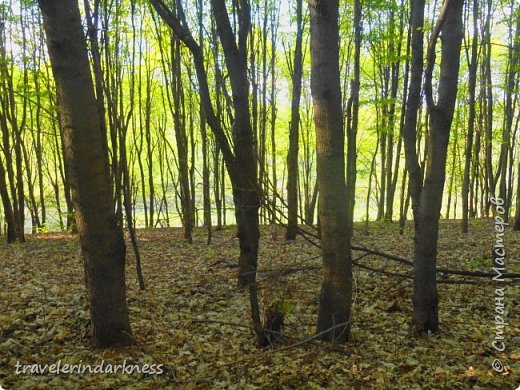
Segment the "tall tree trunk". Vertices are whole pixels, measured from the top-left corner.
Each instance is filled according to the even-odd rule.
[[[492,48],[491,37],[492,0],[486,0],[487,12],[486,19],[482,18],[484,25],[481,30],[483,35],[482,42],[483,51],[482,76],[481,87],[483,91],[483,103],[484,111],[482,118],[484,122],[485,132],[485,160],[486,198],[489,199],[495,196],[496,185],[496,181],[493,170],[493,114],[494,105],[493,90],[493,83],[491,71]],[[489,216],[491,203],[487,201],[485,207],[485,216]]]
[[[0,126],[2,133],[2,147],[5,160],[5,168],[7,175],[7,184],[10,195],[11,203],[15,225],[15,233],[18,240],[22,242],[25,241],[24,230],[24,224],[25,220],[24,213],[24,205],[25,201],[24,197],[23,174],[21,144],[22,146],[21,132],[25,124],[18,124],[19,118],[16,105],[17,101],[15,95],[15,86],[13,78],[13,70],[8,66],[10,59],[7,55],[5,37],[5,23],[4,21],[7,17],[7,11],[2,7],[0,17],[0,77],[3,81],[0,85]],[[22,28],[23,34],[23,39],[22,50],[25,54],[25,29]],[[24,107],[23,114],[21,112],[22,122],[25,122],[26,111]],[[23,63],[24,82],[26,79],[26,63]],[[27,99],[24,93],[23,102],[24,100],[24,106]],[[22,4],[20,4],[20,14],[22,10]],[[24,16],[20,16],[21,21]]]
[[[359,117],[359,106],[360,74],[361,32],[362,27],[361,22],[362,12],[360,0],[355,0],[354,3],[354,65],[353,78],[351,81],[351,93],[348,101],[347,108],[347,168],[346,184],[347,186],[347,211],[348,237],[352,237],[353,233],[354,210],[355,202],[355,190],[357,174],[357,137]]]
[[[182,212],[182,222],[184,229],[184,238],[190,243],[192,243],[193,224],[193,209],[190,186],[190,182],[188,160],[188,139],[186,131],[185,105],[185,101],[181,70],[181,48],[179,39],[176,35],[172,35],[171,42],[172,78],[172,92],[173,98],[175,134],[179,171],[180,196]]]
[[[513,151],[512,144],[512,139],[514,116],[514,100],[515,88],[518,88],[517,74],[519,73],[520,55],[520,12],[516,11],[516,19],[512,17],[509,28],[510,44],[508,56],[508,70],[506,76],[505,106],[504,109],[505,113],[504,124],[502,134],[502,140],[499,164],[500,183],[499,184],[499,197],[504,200],[505,213],[504,217],[507,222],[509,216],[510,203],[509,201],[512,190],[508,180],[510,167],[513,165],[508,162],[512,159],[512,154],[508,153]]]
[[[78,4],[76,0],[62,0],[58,1],[40,0],[39,2],[44,18],[44,27],[46,32],[50,59],[57,88],[64,143],[63,150],[69,171],[70,183],[83,256],[92,327],[92,341],[95,346],[102,347],[133,344],[126,300],[125,271],[125,246],[121,228],[116,223],[107,156],[104,149],[103,140],[106,135],[102,130],[96,102]]]
[[[478,57],[478,14],[479,5],[478,0],[473,0],[473,34],[471,50],[471,55],[468,72],[469,74],[469,101],[468,128],[465,153],[465,159],[463,179],[462,190],[462,229],[463,233],[468,233],[469,204],[470,180],[470,174],[472,158],[473,144],[475,124],[476,114],[476,106],[475,102],[477,69],[478,67],[477,61]]]
[[[418,332],[438,331],[438,298],[436,280],[436,270],[438,235],[438,229],[446,171],[447,150],[457,94],[462,36],[462,18],[463,0],[446,0],[442,7],[440,16],[432,34],[428,47],[427,64],[425,75],[425,95],[429,111],[430,129],[428,142],[430,146],[425,169],[425,179],[420,194],[419,204],[417,208],[414,267],[413,316],[414,324]],[[442,32],[440,75],[438,91],[438,101],[434,102],[432,87],[433,69],[435,65],[435,53],[437,40]]]
[[[203,214],[204,224],[207,230],[207,245],[210,245],[212,238],[212,223],[211,208],[210,185],[210,176],[208,154],[209,147],[207,129],[204,108],[201,101],[199,109],[200,128],[202,143],[202,160],[203,167],[202,171],[203,191]],[[203,11],[203,0],[197,0],[197,13],[199,24],[199,41],[202,42],[204,38]]]
[[[285,236],[286,240],[295,240],[298,220],[298,178],[299,174],[298,165],[299,136],[300,118],[301,79],[302,77],[302,39],[303,33],[302,10],[302,0],[296,0],[296,11],[297,25],[293,72],[292,77],[292,85],[291,118],[289,133],[289,146],[287,162],[288,175],[287,186],[287,197],[288,219],[287,230]]]
[[[271,12],[271,57],[270,61],[271,75],[271,86],[270,97],[271,113],[270,117],[271,143],[272,173],[271,181],[273,184],[273,193],[277,193],[277,169],[276,146],[276,138],[277,98],[277,91],[276,84],[277,80],[276,73],[276,46],[279,21],[279,13],[275,12]],[[273,195],[272,206],[270,213],[270,224],[275,224],[277,218],[276,214],[277,206],[277,197]]]
[[[239,24],[237,41],[230,22],[225,0],[212,0],[211,5],[219,36],[223,49],[230,80],[233,99],[234,121],[232,126],[233,150],[221,124],[221,122],[214,112],[208,85],[208,80],[201,46],[196,42],[187,26],[181,3],[177,3],[178,17],[160,0],[152,0],[152,5],[163,19],[188,48],[192,54],[199,84],[199,91],[208,125],[211,127],[227,168],[231,181],[235,206],[235,215],[238,227],[238,234],[240,249],[238,280],[239,284],[248,287],[253,325],[259,346],[265,346],[267,342],[266,334],[261,323],[256,280],[259,239],[259,218],[260,196],[257,175],[257,159],[255,155],[253,133],[249,109],[249,84],[247,76],[247,41],[251,26],[251,17],[249,1],[243,0],[238,2]]]
[[[418,114],[421,103],[422,78],[424,61],[423,57],[424,21],[424,16],[425,0],[413,0],[411,4],[411,28],[412,32],[411,43],[411,53],[412,51],[410,84],[406,108],[405,121],[402,132],[405,148],[406,166],[409,177],[409,194],[412,201],[412,209],[415,223],[417,219],[419,201],[422,185],[422,172],[419,162],[419,157],[417,151]]]
[[[320,293],[317,331],[322,339],[334,342],[345,342],[349,336],[351,316],[352,284],[352,265],[347,216],[348,216],[347,195],[345,181],[344,136],[339,67],[338,0],[325,0],[319,1],[309,0],[311,20],[311,89],[313,97],[317,152],[317,167],[319,194],[319,218],[321,226],[323,261],[323,280]]]
[[[393,58],[390,68],[390,75],[391,79],[390,86],[390,103],[387,112],[388,117],[387,122],[388,134],[386,171],[387,175],[386,180],[385,220],[390,222],[393,220],[394,200],[397,181],[397,177],[399,170],[400,152],[402,141],[400,136],[397,141],[397,149],[395,155],[395,168],[394,165],[394,155],[395,137],[396,107],[399,84],[403,41],[404,31],[404,13],[405,7],[403,5],[399,14],[398,37],[395,45],[392,39],[389,46],[390,54]],[[395,35],[396,26],[394,13],[396,12],[392,9],[390,23],[391,30]]]
[[[267,103],[267,91],[269,71],[274,74],[273,60],[268,62],[268,46],[269,32],[268,23],[273,14],[277,11],[273,8],[268,13],[267,8],[267,0],[263,0],[266,11],[262,17],[262,27],[260,35],[262,43],[262,48],[260,49],[262,53],[261,82],[261,100],[260,127],[259,131],[260,135],[260,139],[263,143],[259,157],[259,165],[260,171],[259,178],[259,182],[265,197],[269,197],[269,193],[274,191],[266,185],[269,181],[269,175],[268,164],[266,159],[267,151],[267,145],[266,141],[267,137],[268,121],[267,117],[269,106]],[[262,220],[263,224],[267,222],[267,216],[271,208],[263,206],[261,210]],[[270,44],[276,46],[274,42]],[[261,18],[259,14],[259,19]]]

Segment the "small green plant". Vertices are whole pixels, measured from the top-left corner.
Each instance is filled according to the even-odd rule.
[[[43,233],[49,233],[49,231],[45,225],[40,227],[39,228],[38,226],[36,230],[38,234]]]
[[[475,270],[487,266],[489,260],[484,257],[485,256],[479,255],[470,261],[468,265],[471,270]]]

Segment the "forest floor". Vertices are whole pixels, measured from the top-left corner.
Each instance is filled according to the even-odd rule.
[[[282,227],[267,227],[262,229],[259,278],[263,308],[276,303],[286,314],[284,333],[288,335],[273,348],[257,349],[251,329],[247,291],[236,288],[236,264],[238,243],[232,227],[214,233],[213,242],[207,247],[205,230],[197,229],[193,245],[184,243],[180,229],[138,230],[146,288],[142,293],[138,288],[131,249],[128,244],[128,300],[134,336],[139,346],[117,350],[93,350],[88,347],[89,324],[79,243],[76,237],[65,234],[30,235],[26,244],[0,244],[0,387],[21,389],[208,389],[370,389],[515,389],[520,383],[520,282],[491,282],[490,278],[468,279],[478,284],[439,284],[441,332],[434,335],[417,337],[410,325],[412,310],[410,279],[384,275],[355,267],[352,339],[344,346],[335,348],[315,341],[293,345],[314,333],[321,276],[319,249],[299,237],[296,242],[284,242]],[[494,227],[491,221],[473,221],[468,235],[460,234],[459,221],[445,221],[441,224],[439,267],[491,272],[491,253],[494,243]],[[16,364],[53,364],[59,361],[63,364],[148,364],[163,364],[163,374],[42,374],[16,373]],[[413,228],[407,225],[404,236],[399,236],[396,224],[370,223],[370,235],[363,235],[362,225],[356,225],[355,243],[412,259],[413,247]],[[505,352],[498,352],[491,346],[495,336],[495,288],[504,287],[506,305]],[[507,272],[519,272],[520,234],[508,231],[506,235]],[[370,255],[358,261],[373,268],[409,275],[411,268]],[[490,365],[498,358],[505,365],[503,374],[496,373]],[[463,278],[440,275],[439,281],[459,281]]]

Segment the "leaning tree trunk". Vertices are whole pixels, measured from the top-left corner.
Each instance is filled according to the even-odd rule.
[[[309,1],[311,20],[311,90],[313,99],[317,149],[317,175],[319,191],[319,217],[321,224],[321,233],[323,256],[323,279],[320,296],[317,329],[322,339],[337,342],[344,342],[348,339],[350,327],[352,288],[352,268],[350,242],[348,235],[347,210],[347,194],[345,182],[344,136],[339,67],[338,0],[323,0],[321,1]]]
[[[425,76],[425,95],[430,116],[429,150],[425,173],[424,183],[420,196],[416,224],[414,270],[413,319],[417,332],[438,331],[438,298],[436,280],[436,270],[438,235],[438,229],[446,171],[446,158],[458,87],[458,77],[460,62],[460,53],[462,38],[462,18],[463,0],[446,0],[428,46],[427,61]],[[433,69],[435,65],[435,51],[438,38],[442,32],[440,75],[438,90],[438,101],[434,103],[432,85]]]
[[[231,179],[234,199],[240,249],[238,276],[238,283],[249,288],[253,325],[259,346],[266,346],[267,338],[260,319],[256,275],[259,241],[259,220],[260,194],[257,178],[257,160],[255,155],[253,130],[251,124],[249,108],[249,85],[247,75],[247,41],[251,26],[249,1],[244,0],[240,1],[238,39],[238,43],[235,37],[224,0],[211,0],[211,7],[217,26],[217,30],[223,49],[230,80],[233,99],[234,119],[232,127],[233,149],[219,119],[213,110],[204,61],[202,46],[196,42],[187,26],[182,4],[177,2],[178,17],[160,0],[150,0],[153,6],[162,18],[189,49],[192,54],[199,85],[199,91],[207,123],[213,132]]]
[[[43,14],[50,58],[57,89],[63,135],[63,151],[66,160],[84,262],[86,284],[88,292],[92,329],[92,341],[94,346],[103,347],[133,344],[126,300],[125,273],[125,246],[122,231],[116,223],[107,156],[103,141],[106,136],[102,131],[88,59],[86,45],[77,0],[62,0],[58,1],[40,0],[40,6]]]

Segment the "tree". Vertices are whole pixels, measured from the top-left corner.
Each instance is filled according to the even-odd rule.
[[[1,4],[0,9],[0,125],[2,136],[2,149],[5,160],[4,168],[7,175],[6,185],[9,190],[16,238],[21,242],[25,241],[24,227],[25,221],[25,196],[23,170],[24,171],[22,150],[23,144],[23,133],[26,126],[27,116],[27,98],[24,93],[22,104],[17,101],[15,88],[16,82],[14,71],[12,55],[8,55],[6,48],[5,26],[9,10],[6,4]],[[22,43],[21,48],[22,54],[26,52],[26,32],[23,19],[23,7],[20,3],[20,21],[22,33]],[[28,84],[27,56],[22,55],[22,81],[24,85]]]
[[[445,0],[428,45],[424,87],[430,122],[429,146],[423,180],[418,161],[416,146],[416,129],[423,59],[422,42],[424,19],[424,1],[418,0],[412,3],[412,71],[406,124],[403,132],[408,171],[410,175],[410,188],[415,227],[413,321],[418,332],[438,331],[438,298],[436,280],[436,269],[438,234],[438,229],[446,171],[447,152],[451,126],[456,101],[462,37],[462,0]],[[436,43],[442,33],[440,73],[437,103],[433,100],[433,73],[436,57]]]
[[[478,65],[478,56],[478,0],[473,0],[473,35],[471,47],[471,56],[469,60],[469,105],[468,128],[467,139],[465,153],[465,159],[462,192],[462,231],[467,234],[468,231],[469,205],[470,181],[470,173],[472,156],[476,112],[475,100],[477,71]]]
[[[240,1],[237,8],[239,25],[237,33],[238,37],[237,43],[230,21],[225,2],[221,0],[212,0],[211,4],[230,79],[232,94],[232,102],[234,114],[232,127],[233,149],[220,122],[213,109],[202,48],[195,40],[187,24],[181,4],[177,2],[177,17],[161,0],[150,0],[153,6],[161,17],[190,51],[192,55],[199,84],[199,91],[206,120],[214,135],[225,162],[232,184],[240,250],[238,281],[240,286],[247,286],[249,290],[253,324],[259,347],[267,344],[267,338],[261,323],[258,299],[258,288],[256,284],[256,274],[260,233],[259,223],[260,192],[258,187],[257,170],[257,161],[254,149],[254,140],[249,109],[249,84],[247,76],[247,41],[251,25],[249,1],[245,0]]]
[[[359,101],[360,79],[360,64],[361,42],[362,38],[361,33],[361,17],[362,12],[360,0],[354,0],[354,67],[353,78],[351,81],[351,87],[350,96],[347,105],[346,123],[348,144],[347,151],[347,201],[347,205],[348,237],[352,237],[353,231],[353,226],[355,199],[355,189],[357,174],[357,137],[359,118]]]
[[[517,181],[516,208],[514,224],[514,227],[513,227],[515,231],[520,231],[520,162],[518,165]]]
[[[311,87],[314,109],[317,155],[317,170],[319,201],[319,216],[321,227],[323,266],[323,280],[320,293],[317,332],[322,333],[321,339],[334,342],[344,342],[348,339],[350,328],[352,290],[352,264],[347,215],[347,194],[345,182],[344,132],[339,67],[339,47],[338,0],[310,0],[311,52]]]
[[[296,237],[298,218],[298,177],[299,173],[298,166],[299,135],[300,119],[300,105],[302,82],[301,83],[302,73],[302,46],[303,32],[302,9],[302,0],[296,0],[296,12],[297,24],[296,39],[294,55],[294,63],[292,71],[292,89],[291,112],[291,118],[289,134],[289,148],[287,160],[288,175],[287,186],[287,194],[288,224],[285,238],[293,241]]]
[[[520,61],[520,12],[513,12],[509,25],[509,35],[510,37],[508,59],[508,66],[505,83],[506,87],[505,93],[504,124],[502,130],[502,143],[500,149],[500,154],[498,170],[497,174],[500,178],[499,185],[499,197],[504,200],[505,213],[504,217],[506,221],[509,219],[509,209],[511,202],[512,182],[509,180],[513,169],[512,155],[513,151],[512,145],[514,137],[512,137],[514,120],[514,109],[516,104],[515,91],[518,84],[517,77]],[[516,29],[512,26],[516,25]]]
[[[210,184],[210,174],[208,153],[209,147],[206,121],[204,115],[204,108],[201,101],[199,105],[200,130],[202,142],[202,162],[203,166],[202,170],[203,198],[203,220],[208,233],[207,240],[207,245],[210,245],[212,237],[212,224],[211,207]],[[199,41],[202,41],[204,36],[203,13],[203,0],[197,0],[197,13],[199,25]]]
[[[179,178],[180,196],[182,212],[182,223],[184,227],[184,238],[190,243],[192,243],[192,239],[194,220],[194,207],[191,195],[192,186],[190,184],[188,157],[188,136],[186,132],[185,103],[184,89],[181,71],[181,43],[176,35],[172,35],[171,42],[171,50],[172,72],[171,80],[174,120],[175,137],[177,149]]]
[[[510,40],[508,58],[508,66],[505,83],[506,87],[505,96],[504,119],[504,124],[502,134],[502,140],[498,171],[500,177],[499,188],[499,195],[505,202],[505,221],[509,218],[513,184],[511,179],[513,167],[513,162],[512,158],[513,154],[513,145],[518,126],[513,133],[514,117],[514,107],[517,99],[515,95],[518,87],[518,77],[520,65],[520,12],[516,11],[516,16],[513,11],[509,26],[509,32]]]
[[[44,19],[44,25],[51,64],[56,84],[63,140],[63,152],[66,160],[84,262],[85,278],[89,301],[92,330],[92,344],[101,347],[133,344],[126,300],[125,271],[125,245],[121,228],[116,223],[108,163],[107,151],[104,140],[106,135],[102,130],[87,53],[85,38],[81,22],[77,0],[39,0]]]
[[[4,214],[5,219],[7,226],[7,243],[14,243],[16,240],[16,224],[11,202],[9,197],[8,188],[5,178],[5,170],[2,162],[0,159],[0,195],[2,199],[2,203]]]

